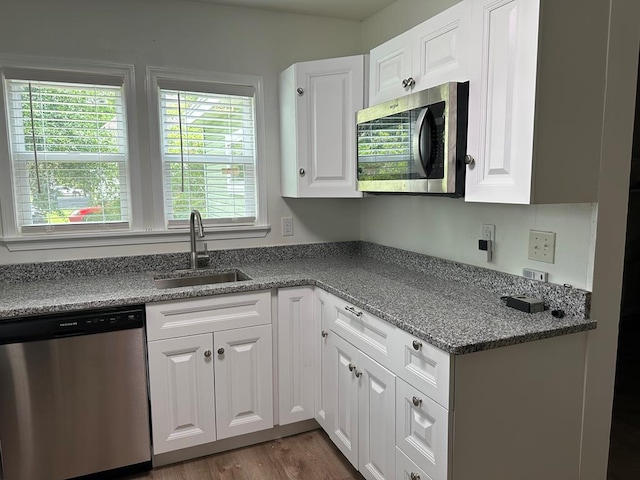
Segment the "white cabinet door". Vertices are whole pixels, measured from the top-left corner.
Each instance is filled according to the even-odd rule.
[[[471,0],[464,0],[408,31],[371,50],[370,55],[370,76],[369,105],[374,105],[447,82],[469,80],[468,59],[471,38],[469,32],[471,17]]]
[[[428,474],[432,480],[447,480],[448,476],[449,448],[449,431],[450,427],[449,414],[444,408],[432,400],[426,395],[400,379],[397,379],[396,386],[397,399],[396,404],[396,444],[414,463]]]
[[[355,114],[364,106],[364,56],[355,56],[299,63],[292,66],[281,74],[281,137],[283,162],[282,169],[282,195],[289,197],[361,197],[363,193],[356,191],[356,147]]]
[[[410,31],[393,38],[370,51],[370,72],[369,105],[372,106],[402,96],[411,92],[411,87],[402,85],[412,74],[412,46],[413,38]]]
[[[328,434],[332,440],[354,467],[358,469],[358,383],[356,377],[356,364],[358,353],[357,349],[333,332],[329,332],[328,339],[328,354],[327,365],[329,370],[328,375],[329,382],[328,386],[331,397],[331,406],[327,411],[327,422],[329,426]]]
[[[154,455],[215,441],[216,437],[216,426],[214,406],[214,371],[212,351],[213,347],[211,334],[198,335],[148,342],[150,396]]]
[[[315,380],[314,388],[315,396],[315,419],[326,432],[330,431],[328,423],[328,410],[331,406],[331,392],[329,388],[329,374],[331,370],[328,364],[329,360],[328,349],[329,324],[328,319],[330,304],[330,297],[328,293],[316,287],[314,294],[313,318],[314,322],[313,333],[314,337],[313,341],[314,357],[314,373],[313,377]]]
[[[357,371],[363,374],[358,378],[359,388],[359,471],[368,480],[395,480],[395,424],[396,376],[360,351],[356,365]]]
[[[469,43],[470,38],[469,33],[471,18],[471,0],[464,0],[412,29],[413,59],[413,77],[416,83],[413,90],[418,91],[452,81],[464,82],[469,80],[468,65]]]
[[[529,204],[531,200],[531,193],[537,60],[538,42],[539,0],[474,0],[473,4],[471,33],[473,40],[471,51],[468,138],[467,152],[476,159],[475,166],[467,167],[465,201]]]
[[[313,287],[297,287],[278,290],[278,350],[279,424],[283,425],[312,418],[314,418],[314,390],[315,384],[314,351],[313,306]]]
[[[215,378],[215,406],[217,414],[217,438],[221,439],[257,431],[273,427],[272,343],[271,324],[218,332],[214,333]]]

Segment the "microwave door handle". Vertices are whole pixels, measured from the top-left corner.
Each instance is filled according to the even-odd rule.
[[[425,162],[423,161],[422,146],[422,137],[424,129],[424,124],[428,119],[429,107],[425,107],[420,113],[414,127],[415,128],[414,132],[413,141],[414,161],[416,164],[418,171],[422,178],[427,178],[427,175],[425,167],[428,163],[429,159]],[[429,147],[429,154],[431,150]]]

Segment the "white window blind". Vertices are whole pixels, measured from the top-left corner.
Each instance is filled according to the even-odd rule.
[[[256,160],[255,109],[252,90],[241,86],[235,94],[230,86],[221,86],[219,93],[212,93],[216,86],[209,86],[206,91],[199,92],[165,88],[159,88],[160,115],[166,215],[169,228],[183,226],[192,209],[199,209],[205,223],[221,225],[255,224],[257,207],[256,190]]]
[[[13,176],[18,226],[22,233],[60,232],[69,231],[121,230],[129,227],[129,204],[127,183],[127,140],[122,86],[10,79],[6,81]]]

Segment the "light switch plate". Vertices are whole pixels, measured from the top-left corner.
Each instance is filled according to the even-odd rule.
[[[547,232],[532,230],[529,231],[529,242],[528,257],[529,259],[553,264],[555,260],[555,240],[556,234],[553,232]]]
[[[293,234],[293,218],[291,217],[282,217],[281,222],[282,220],[282,236],[292,236]]]

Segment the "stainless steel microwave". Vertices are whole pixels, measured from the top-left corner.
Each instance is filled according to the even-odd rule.
[[[465,167],[468,109],[468,82],[462,83],[451,82],[412,94],[362,110],[357,113],[357,174],[359,191],[377,193],[433,194],[453,196],[464,196]]]

